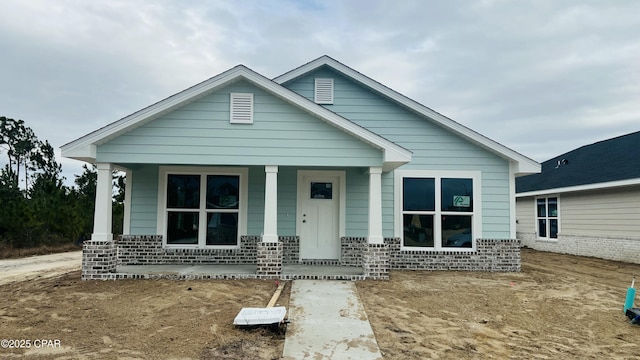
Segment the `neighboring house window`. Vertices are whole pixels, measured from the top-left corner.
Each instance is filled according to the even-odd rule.
[[[479,185],[480,179],[479,172],[439,172],[405,171],[398,174],[397,183],[399,185],[401,218],[398,224],[402,230],[402,247],[409,248],[449,249],[458,248],[474,248],[475,237],[479,235],[480,224],[476,224],[480,219],[479,211],[480,205]]]
[[[550,197],[548,198],[538,198],[536,205],[537,230],[538,238],[545,239],[557,239],[558,235],[558,226],[559,224],[558,220],[559,216],[558,207],[558,197]]]
[[[165,235],[165,243],[170,246],[199,247],[237,247],[239,243],[239,238],[245,230],[246,202],[246,192],[244,184],[246,180],[246,171],[236,172],[218,172],[177,171],[165,170],[161,176],[164,181],[164,222],[163,231]]]
[[[315,78],[314,95],[314,102],[318,104],[333,104],[334,98],[334,79],[330,78]]]
[[[253,109],[254,99],[252,93],[230,93],[230,123],[249,124],[253,124]]]

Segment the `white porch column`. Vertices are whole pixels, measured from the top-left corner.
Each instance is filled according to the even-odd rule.
[[[383,243],[382,228],[382,201],[381,197],[382,193],[381,177],[382,171],[382,167],[369,167],[369,206],[368,213],[369,211],[368,228],[368,243],[381,244]]]
[[[113,241],[112,226],[112,198],[113,194],[112,187],[112,174],[113,168],[111,163],[97,163],[97,180],[96,195],[94,215],[94,228],[91,240],[98,241]]]
[[[278,166],[265,166],[266,179],[265,184],[265,194],[264,217],[264,221],[263,242],[278,242],[277,227],[277,180]]]

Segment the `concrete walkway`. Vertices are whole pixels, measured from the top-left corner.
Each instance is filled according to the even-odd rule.
[[[288,318],[291,322],[288,326],[284,347],[283,358],[288,360],[309,359],[317,360],[324,359],[356,359],[363,360],[383,359],[366,314],[358,296],[354,281],[295,280],[292,285]]]

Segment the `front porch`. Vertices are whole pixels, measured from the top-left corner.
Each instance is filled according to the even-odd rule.
[[[380,256],[371,257],[366,238],[341,238],[341,260],[299,259],[299,236],[279,236],[277,243],[263,242],[261,236],[241,236],[241,247],[234,249],[180,249],[163,247],[163,237],[159,235],[152,236],[122,236],[116,241],[87,241],[83,247],[82,280],[99,280],[141,278],[202,279],[274,279],[293,280],[298,279],[341,280],[388,279],[389,264],[387,247],[378,245]]]
[[[149,279],[160,278],[185,279],[277,279],[362,280],[366,279],[387,280],[391,270],[436,270],[509,272],[520,271],[520,241],[516,239],[478,239],[475,251],[431,251],[402,249],[399,238],[385,238],[383,244],[372,244],[362,237],[341,237],[341,260],[307,260],[299,258],[299,236],[280,236],[276,243],[265,243],[260,236],[242,236],[240,249],[179,249],[162,247],[163,237],[159,235],[147,236],[123,236],[115,241],[86,241],[83,248],[82,280]]]

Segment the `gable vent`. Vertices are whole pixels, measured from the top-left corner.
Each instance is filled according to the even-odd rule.
[[[253,124],[253,93],[230,93],[230,123]]]
[[[334,96],[334,79],[330,78],[315,78],[315,94],[314,99],[315,103],[320,104],[333,104]]]

